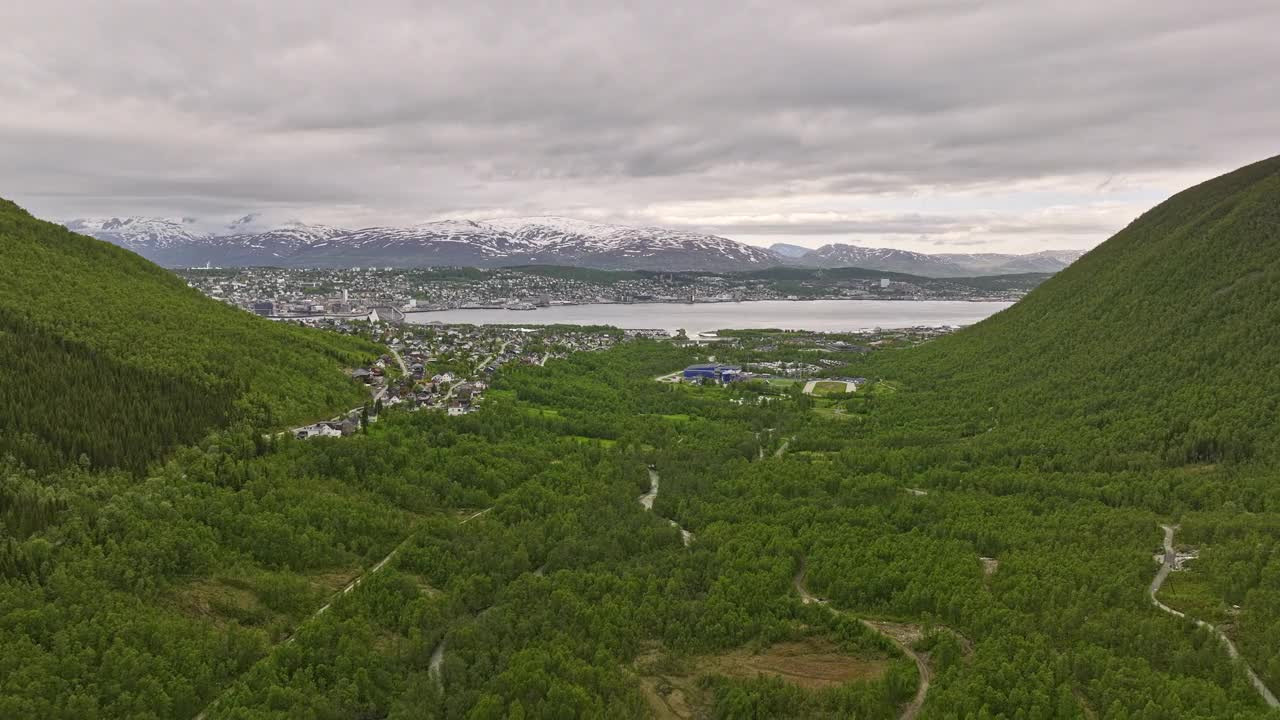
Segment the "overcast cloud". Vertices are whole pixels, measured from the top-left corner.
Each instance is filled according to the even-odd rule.
[[[923,250],[1023,251],[1092,247],[1169,193],[1242,164],[1280,153],[1280,4],[1273,0],[1179,2],[975,0],[607,2],[463,2],[0,0],[0,194],[51,220],[100,215],[232,216],[249,212],[353,227],[446,218],[549,214],[711,231],[754,244],[848,242]]]

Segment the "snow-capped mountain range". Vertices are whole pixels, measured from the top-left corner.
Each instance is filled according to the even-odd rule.
[[[742,271],[790,264],[811,267],[856,267],[938,277],[1058,271],[1080,253],[1038,253],[1034,255],[937,255],[846,245],[830,245],[810,251],[794,246],[767,250],[714,235],[660,228],[603,224],[558,217],[509,218],[483,221],[447,220],[402,227],[374,227],[355,230],[293,222],[267,228],[256,215],[247,215],[232,222],[213,225],[211,231],[193,218],[155,218],[141,217],[80,219],[64,223],[69,229],[119,245],[167,267],[232,266],[266,266],[323,268],[456,266],[493,267],[540,264],[612,269],[671,271]]]
[[[601,224],[556,217],[515,218],[488,221],[448,220],[403,227],[376,227],[354,230],[294,223],[264,232],[220,234],[196,231],[190,219],[134,218],[80,219],[65,223],[68,228],[130,249],[157,263],[168,267],[229,266],[343,267],[500,266],[553,264],[612,269],[727,271],[767,267],[777,264],[777,257],[769,251],[712,235],[663,229]]]
[[[156,249],[205,241],[210,235],[194,229],[194,218],[177,219],[137,217],[114,218],[79,219],[64,223],[66,227],[76,232],[106,240],[141,254],[143,249]]]
[[[834,244],[824,246],[793,259],[794,263],[819,268],[854,267],[935,277],[957,277],[1030,273],[1057,272],[1073,262],[1083,251],[1051,250],[1022,255],[993,253],[962,254],[958,253],[930,254],[887,248],[877,248],[843,244]]]

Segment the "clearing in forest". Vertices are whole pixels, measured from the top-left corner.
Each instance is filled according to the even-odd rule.
[[[704,656],[684,662],[660,663],[654,653],[640,659],[641,688],[657,719],[684,720],[705,715],[711,700],[710,691],[699,682],[701,677],[716,676],[738,679],[751,679],[761,676],[776,677],[805,689],[814,690],[839,686],[852,682],[877,680],[886,672],[891,661],[886,657],[868,658],[843,653],[832,641],[815,637],[775,644],[758,653],[742,648],[715,655]]]
[[[837,395],[847,393],[852,393],[856,391],[856,384],[840,380],[812,380],[806,383],[803,392],[811,395],[820,396]]]

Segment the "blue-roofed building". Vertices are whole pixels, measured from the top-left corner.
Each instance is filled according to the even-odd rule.
[[[741,376],[742,372],[741,367],[718,364],[701,364],[687,367],[683,372],[684,381],[699,383],[707,382],[722,383],[729,383]]]

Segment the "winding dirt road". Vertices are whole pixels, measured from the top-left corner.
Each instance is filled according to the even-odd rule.
[[[1152,602],[1157,608],[1176,617],[1190,619],[1198,626],[1208,630],[1215,635],[1226,648],[1230,658],[1240,663],[1244,669],[1249,680],[1269,707],[1276,708],[1280,707],[1280,702],[1247,662],[1241,657],[1235,644],[1226,634],[1212,624],[1196,618],[1190,618],[1184,613],[1166,605],[1157,598],[1157,594],[1175,565],[1176,554],[1173,544],[1173,539],[1178,526],[1161,525],[1164,535],[1163,541],[1164,553],[1161,566],[1149,588],[1149,595]]]
[[[433,650],[430,656],[428,669],[429,676],[434,680],[438,687],[443,688],[442,669],[446,647],[446,641],[443,637]]]
[[[913,659],[917,667],[919,675],[919,683],[915,697],[904,707],[899,720],[915,720],[921,709],[931,683],[931,672],[925,659],[911,647],[914,637],[918,637],[918,630],[904,624],[870,620],[863,618],[857,618],[863,625],[893,642],[902,652]],[[794,579],[794,586],[803,604],[813,604],[825,606],[833,613],[848,615],[852,614],[831,607],[825,599],[816,596],[809,592],[805,584],[806,568],[803,561],[800,570]]]
[[[638,502],[648,511],[652,511],[654,502],[659,491],[659,476],[655,469],[650,468],[648,471],[650,480],[650,486],[649,491],[638,497]],[[675,521],[668,518],[663,518],[670,524],[675,527],[680,531],[683,544],[688,547],[694,538],[693,534],[684,528]]]

